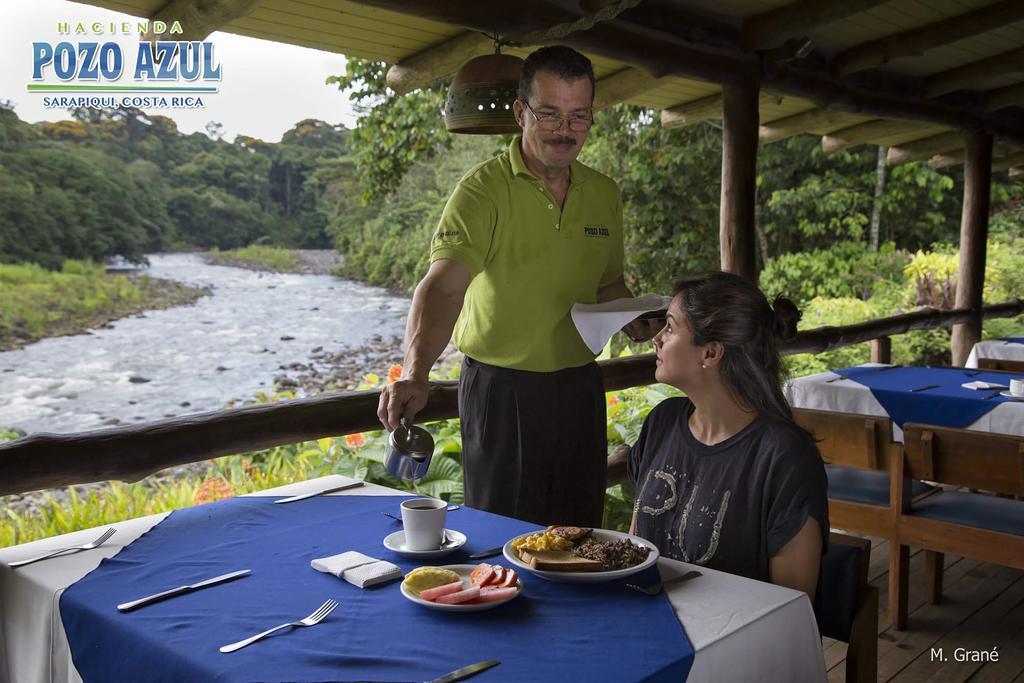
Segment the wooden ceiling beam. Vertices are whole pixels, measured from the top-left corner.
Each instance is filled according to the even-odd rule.
[[[940,169],[964,164],[964,152],[966,145],[966,136],[965,143],[961,148],[934,155],[930,162],[933,168]],[[1007,145],[995,144],[993,148],[993,166],[998,162],[1015,154]]]
[[[661,110],[661,126],[666,129],[670,129],[688,126],[706,120],[717,120],[723,118],[723,96],[722,92]],[[768,104],[780,105],[782,97],[768,93],[759,93],[759,107]]]
[[[879,119],[858,124],[823,136],[821,143],[824,154],[832,154],[860,144],[868,143],[877,139],[908,132],[918,128],[920,124],[888,119]]]
[[[467,31],[418,53],[391,66],[387,73],[387,83],[390,88],[400,95],[428,85],[439,79],[454,73],[467,61],[475,57],[491,53],[495,50],[493,40],[476,31]]]
[[[664,83],[667,79],[654,76],[641,69],[630,67],[600,79],[596,83],[594,105],[594,110],[599,111],[610,106],[626,101],[642,93],[655,88]]]
[[[967,64],[926,78],[925,83],[925,97],[935,97],[961,89],[976,87],[977,82],[982,79],[1009,74],[1019,74],[1024,76],[1024,46],[1017,49]]]
[[[151,22],[162,21],[169,25],[176,21],[180,22],[183,30],[183,34],[176,34],[170,39],[180,41],[201,41],[230,21],[248,15],[261,0],[170,0],[148,18]],[[165,39],[161,36],[155,35],[152,30],[142,36],[142,40],[148,41]]]
[[[518,3],[482,3],[477,0],[450,0],[428,3],[421,0],[350,0],[362,5],[376,7],[490,33],[498,30],[506,41],[538,36],[547,37],[538,42],[567,44],[584,52],[616,60],[644,70],[655,76],[679,75],[725,85],[761,79],[762,90],[812,100],[817,106],[860,114],[868,117],[905,119],[965,130],[987,130],[996,136],[1024,145],[1024,129],[1017,118],[1004,114],[984,115],[979,111],[947,102],[922,99],[913,92],[878,79],[861,82],[838,79],[824,69],[804,62],[769,61],[763,64],[757,55],[733,50],[696,47],[673,36],[671,25],[659,30],[640,27],[618,19],[596,23],[586,30],[572,31],[583,17],[580,12],[542,0],[522,0]],[[991,11],[1007,4],[1000,2],[985,9]],[[1024,2],[1019,2],[1020,11],[1024,13]]]
[[[983,107],[985,111],[995,111],[1008,106],[1018,105],[1024,103],[1024,83],[1017,83],[1002,88],[985,93]]]
[[[860,122],[862,116],[832,109],[813,109],[760,125],[759,130],[759,139],[761,144],[768,144],[786,139],[812,129],[833,128],[841,128]]]
[[[1004,157],[993,159],[992,168],[992,172],[999,172],[1007,170],[1011,168],[1024,165],[1024,152],[1018,152]]]
[[[888,165],[899,165],[916,161],[928,159],[934,155],[965,147],[963,133],[958,131],[951,131],[890,147],[888,151],[886,161]]]
[[[1024,129],[1019,118],[1008,115],[981,115],[979,111],[941,101],[910,96],[901,96],[896,93],[858,87],[818,72],[786,65],[782,65],[765,74],[762,84],[764,89],[813,101],[820,106],[876,118],[890,118],[922,122],[954,129],[973,130],[986,130],[1005,141],[1024,146]]]
[[[747,18],[743,23],[741,31],[741,44],[748,49],[759,50],[776,47],[785,43],[787,39],[800,37],[813,28],[840,20],[884,3],[890,0],[803,0]]]
[[[661,110],[661,126],[666,129],[670,129],[692,125],[705,120],[722,118],[722,107],[723,97],[721,93],[716,94]]]
[[[972,36],[987,32],[1024,19],[1024,3],[1019,0],[1002,0],[994,4],[923,26],[858,45],[836,55],[832,61],[832,69],[837,75],[842,76],[881,66],[895,59],[920,55],[934,48]]]

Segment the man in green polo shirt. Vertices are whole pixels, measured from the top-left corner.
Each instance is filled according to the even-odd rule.
[[[551,46],[536,51],[525,60],[514,112],[523,132],[502,155],[470,169],[451,195],[431,244],[431,268],[415,291],[408,318],[403,378],[383,390],[377,415],[390,432],[404,416],[409,421],[427,402],[429,370],[451,338],[465,355],[459,388],[466,504],[541,524],[599,525],[602,518],[607,456],[605,400],[601,373],[569,317],[572,304],[600,302],[632,296],[624,282],[621,193],[614,181],[576,161],[593,120],[594,75],[589,59],[568,47]],[[635,320],[626,330],[635,339],[648,339],[658,330],[650,323]]]

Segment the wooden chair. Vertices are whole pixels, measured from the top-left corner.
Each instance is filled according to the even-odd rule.
[[[1004,359],[978,358],[978,369],[984,369],[1020,373],[1024,373],[1024,361],[1010,360]]]
[[[881,538],[894,539],[893,525],[894,512],[890,502],[890,486],[889,467],[901,445],[892,441],[892,423],[890,417],[874,416],[804,409],[793,409],[794,418],[798,424],[813,435],[825,463],[829,482],[829,514],[832,527]],[[913,493],[916,498],[930,493],[933,488],[916,481]]]
[[[1024,502],[994,495],[948,490],[920,501],[912,501],[910,482],[913,478],[1013,496],[1024,496],[1024,437],[906,423],[904,427],[905,448],[893,459],[891,483],[894,504],[897,540],[890,544],[889,580],[889,610],[892,626],[899,630],[905,628],[907,619],[909,546],[923,547],[928,553],[926,571],[929,599],[936,603],[942,594],[941,571],[944,552],[1024,570]]]
[[[822,635],[848,643],[845,678],[849,682],[875,683],[877,675],[877,621],[879,594],[878,589],[868,583],[871,543],[867,540],[833,532],[830,536],[829,549],[822,561],[820,612],[820,630]]]

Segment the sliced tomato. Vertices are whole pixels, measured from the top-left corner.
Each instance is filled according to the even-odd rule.
[[[516,587],[518,580],[518,576],[514,569],[509,568],[506,571],[502,581],[499,585],[503,587]]]
[[[488,579],[482,586],[500,585],[504,578],[506,571],[504,567],[496,565],[492,566],[493,571],[492,575]]]
[[[459,581],[421,591],[419,597],[425,600],[433,601],[440,597],[460,591],[464,588],[462,581]]]
[[[477,586],[481,586],[486,584],[494,573],[494,568],[492,565],[485,563],[480,563],[470,574],[470,579],[471,583]]]
[[[437,603],[448,604],[460,604],[474,599],[480,596],[481,590],[479,586],[472,586],[472,587],[453,593],[441,596],[436,601]]]

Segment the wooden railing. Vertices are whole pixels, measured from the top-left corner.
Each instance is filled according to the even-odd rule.
[[[380,429],[376,414],[379,391],[323,393],[314,397],[207,412],[131,426],[68,434],[38,433],[0,446],[0,495],[112,479],[135,481],[164,468],[216,457],[331,436]],[[965,309],[949,311],[926,310],[842,327],[824,327],[801,332],[781,349],[785,355],[821,352],[848,345],[881,339],[916,329],[934,328],[969,321],[975,313]],[[608,391],[654,383],[654,354],[601,361],[605,387]],[[457,382],[432,382],[428,403],[416,418],[423,422],[457,417]],[[985,306],[981,312],[984,318],[1012,317],[1024,313],[1024,300]]]

